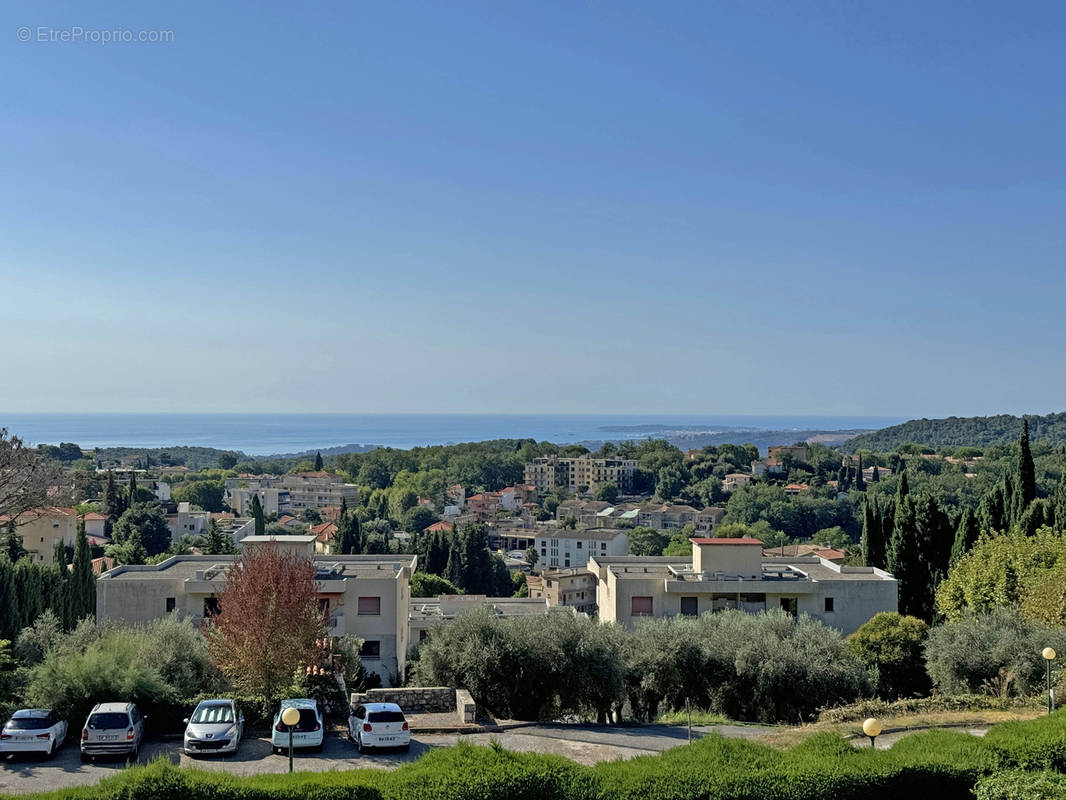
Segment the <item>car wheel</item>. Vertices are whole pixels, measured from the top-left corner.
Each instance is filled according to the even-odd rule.
[[[324,740],[318,744],[313,748],[313,752],[318,753],[323,752],[324,746]]]
[[[356,739],[356,744],[357,750],[359,754],[363,754],[367,751],[363,744],[361,738]]]
[[[403,745],[402,748],[402,752],[406,753],[410,752],[410,743]]]
[[[82,763],[87,763],[93,760],[91,756],[81,751],[80,755],[80,759]]]

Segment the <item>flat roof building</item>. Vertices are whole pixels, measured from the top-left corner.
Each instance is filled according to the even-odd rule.
[[[691,557],[593,556],[587,568],[596,575],[599,619],[631,626],[641,617],[697,616],[709,612],[735,608],[751,612],[780,608],[791,614],[806,613],[849,635],[878,612],[898,610],[897,580],[890,574],[877,568],[841,565],[817,556],[793,557],[763,556],[763,543],[756,539],[693,538]]]
[[[310,558],[316,569],[316,582],[321,604],[329,616],[328,633],[333,636],[352,634],[364,639],[362,657],[365,668],[380,675],[385,685],[396,685],[403,677],[408,646],[409,581],[417,565],[417,555],[312,555],[316,536],[244,536],[241,547],[269,546]],[[103,573],[97,580],[97,620],[120,620],[133,623],[145,622],[175,613],[199,623],[218,610],[217,594],[225,584],[229,569],[239,555],[202,555],[198,556],[175,556],[155,565],[121,566]]]

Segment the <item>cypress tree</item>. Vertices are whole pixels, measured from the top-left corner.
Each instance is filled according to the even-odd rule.
[[[961,515],[952,548],[950,563],[952,566],[976,543],[980,530],[977,518],[971,510],[965,509]]]
[[[1027,419],[1023,418],[1022,423],[1022,431],[1019,444],[1019,453],[1017,470],[1018,480],[1018,507],[1016,520],[1023,514],[1036,497],[1036,488],[1035,467],[1030,447],[1029,424]]]
[[[137,491],[136,473],[131,471],[128,489],[127,509],[133,505],[136,501]]]
[[[69,630],[72,626],[72,615],[70,589],[70,576],[66,560],[66,551],[63,543],[60,539],[55,545],[53,555],[53,568],[55,576],[51,587],[52,591],[49,605],[63,623],[65,629]]]
[[[931,618],[930,569],[923,555],[916,518],[915,505],[912,497],[905,496],[896,503],[893,532],[888,555],[888,569],[897,578],[899,589],[899,613],[911,615],[927,621]]]
[[[1066,530],[1066,470],[1064,470],[1053,496],[1053,523],[1057,530]]]
[[[73,567],[71,577],[72,616],[75,623],[82,618],[95,616],[96,601],[95,578],[92,570],[91,557],[83,519],[78,523],[78,530],[74,548]]]
[[[112,527],[125,510],[125,506],[122,495],[115,483],[113,472],[109,471],[107,482],[104,493],[104,509],[108,518],[105,524],[105,533],[110,537]]]
[[[858,455],[858,461],[855,476],[855,488],[860,491],[865,491],[866,487],[863,475],[863,467],[862,456],[860,452]]]
[[[883,536],[882,523],[877,506],[876,495],[868,495],[864,503],[864,520],[861,543],[864,563],[868,566],[884,569],[885,565],[885,541]]]
[[[264,535],[265,531],[265,517],[261,502],[257,493],[252,497],[251,508],[251,513],[254,520],[254,534],[258,536]]]
[[[6,532],[3,544],[3,550],[7,555],[10,561],[14,566],[27,552],[24,546],[22,537],[18,534],[14,519],[8,521],[6,528]]]
[[[45,608],[44,584],[42,578],[43,566],[27,559],[20,562],[14,566],[14,584],[19,607],[16,625],[18,629],[31,625]]]
[[[906,471],[901,471],[899,482],[897,489],[897,506],[903,498],[908,497],[909,491],[909,486]]]
[[[21,614],[20,604],[15,582],[15,569],[5,553],[0,553],[0,638],[13,641],[18,633]]]
[[[323,469],[323,460],[320,452],[317,452],[314,462],[314,470],[319,471]]]
[[[879,470],[877,465],[874,465],[871,476],[871,482],[874,483],[879,482],[880,480]]]

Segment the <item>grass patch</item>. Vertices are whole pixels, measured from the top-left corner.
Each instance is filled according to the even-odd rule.
[[[691,719],[692,726],[702,726],[726,724],[745,724],[743,723],[735,723],[723,715],[718,713],[702,709],[693,709],[690,716],[688,712],[681,710],[673,710],[660,714],[655,720],[656,724],[677,725],[687,725]]]

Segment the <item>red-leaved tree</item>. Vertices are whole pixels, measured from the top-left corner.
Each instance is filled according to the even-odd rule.
[[[326,628],[325,616],[319,606],[315,583],[315,568],[310,560],[293,554],[280,552],[275,546],[248,548],[230,569],[226,585],[217,595],[221,611],[212,617],[205,631],[210,652],[215,663],[236,689],[250,695],[258,695],[272,701],[290,684],[296,671],[317,658],[316,640],[324,636]]]

